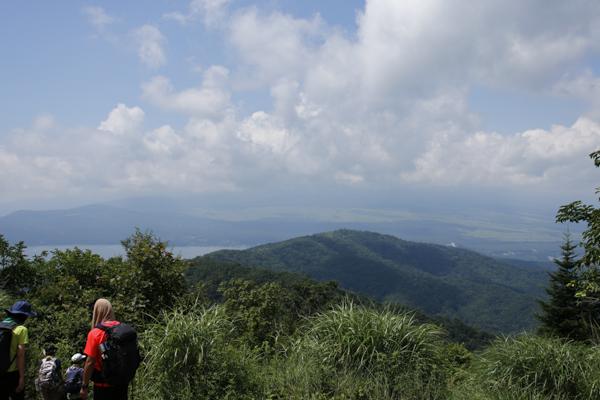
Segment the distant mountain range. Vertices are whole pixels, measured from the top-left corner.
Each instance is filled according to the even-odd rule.
[[[497,260],[472,251],[445,246],[404,241],[393,236],[370,232],[343,229],[293,239],[243,250],[222,250],[205,255],[214,260],[273,270],[306,274],[320,281],[337,280],[341,282],[341,288],[361,293],[378,301],[396,302],[421,309],[429,315],[439,315],[449,318],[456,317],[466,323],[489,331],[505,333],[515,333],[533,329],[538,323],[531,310],[537,309],[536,297],[545,298],[543,287],[548,284],[548,274],[543,269],[523,267]]]
[[[128,199],[61,210],[37,211],[20,210],[0,217],[0,234],[11,242],[24,241],[27,246],[46,245],[80,245],[117,244],[134,233],[136,226],[142,230],[150,229],[158,236],[176,246],[200,246],[245,247],[270,243],[330,230],[349,229],[379,232],[414,241],[467,248],[497,258],[509,258],[540,262],[559,255],[562,242],[561,226],[554,224],[552,217],[526,214],[493,213],[469,208],[461,214],[448,210],[423,206],[400,210],[379,208],[375,209],[332,207],[322,207],[315,205],[293,206],[267,206],[255,204],[237,205],[200,200],[196,198],[178,199],[163,197],[145,197]]]
[[[0,233],[11,242],[24,241],[26,245],[105,244],[117,244],[134,233],[136,227],[143,231],[150,229],[158,236],[174,245],[181,246],[253,246],[268,242],[286,239],[299,232],[306,233],[338,228],[340,224],[322,223],[310,221],[298,221],[292,225],[271,220],[247,221],[231,221],[197,217],[188,214],[165,211],[144,212],[103,205],[93,205],[66,210],[40,211],[18,211],[0,218]]]

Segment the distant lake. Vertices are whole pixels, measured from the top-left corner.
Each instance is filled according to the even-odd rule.
[[[92,253],[100,255],[104,259],[121,255],[125,255],[124,248],[120,245],[74,245],[54,245],[32,246],[27,246],[24,252],[27,256],[31,256],[39,254],[44,251],[52,251],[56,249],[63,251],[67,249],[72,249],[76,247],[83,250],[90,249]],[[215,251],[225,249],[232,249],[241,250],[248,247],[235,247],[207,246],[175,246],[171,251],[176,255],[180,253],[183,259],[191,259]]]

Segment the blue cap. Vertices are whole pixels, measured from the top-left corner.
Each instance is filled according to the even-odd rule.
[[[37,313],[33,312],[31,312],[31,306],[28,302],[24,301],[20,301],[15,303],[14,304],[12,308],[13,309],[6,309],[7,312],[14,314],[22,314],[30,316],[37,316]]]

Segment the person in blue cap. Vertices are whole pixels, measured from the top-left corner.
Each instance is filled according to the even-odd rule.
[[[31,311],[31,305],[25,301],[20,301],[15,303],[11,309],[6,309],[7,317],[4,322],[17,325],[12,329],[12,338],[10,348],[10,358],[12,361],[6,373],[0,376],[0,400],[24,400],[25,390],[24,392],[25,382],[25,352],[28,342],[28,331],[24,324],[28,317],[34,317],[38,314]]]

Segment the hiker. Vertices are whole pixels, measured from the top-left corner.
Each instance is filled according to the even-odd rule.
[[[8,367],[5,372],[0,374],[0,400],[24,400],[25,392],[25,354],[26,346],[29,342],[28,337],[28,331],[24,324],[28,317],[34,317],[38,314],[31,311],[31,305],[25,301],[14,302],[12,309],[6,309],[7,317],[2,324],[4,326],[9,325],[12,332],[11,335],[10,347],[8,353]],[[6,354],[1,354],[0,356],[6,357]]]
[[[67,369],[66,373],[66,377],[65,390],[67,393],[67,399],[70,400],[77,399],[81,399],[80,391],[82,386],[84,370],[81,366],[85,360],[86,356],[79,353],[76,353],[71,359],[72,365]]]
[[[64,382],[62,374],[60,359],[55,356],[57,349],[54,345],[47,345],[43,352],[45,357],[39,361],[39,376],[37,384],[40,388],[43,400],[58,400],[59,396],[59,389]]]
[[[94,383],[94,400],[127,400],[128,390],[128,383],[117,385],[113,385],[106,383],[102,373],[103,364],[102,354],[99,345],[103,344],[103,350],[107,339],[107,332],[97,326],[101,325],[105,328],[107,328],[121,324],[116,320],[111,303],[105,299],[98,299],[94,305],[92,317],[91,331],[89,332],[84,352],[87,357],[84,368],[84,373],[81,392],[80,393],[83,400],[88,399],[89,385],[91,379]]]

